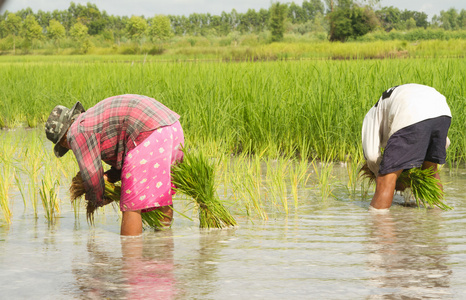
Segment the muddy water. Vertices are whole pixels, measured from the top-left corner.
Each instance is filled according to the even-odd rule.
[[[40,214],[36,221],[29,210],[23,211],[21,196],[13,191],[13,217],[11,226],[0,226],[0,299],[7,299],[214,299],[407,299],[459,299],[466,295],[466,205],[465,200],[466,170],[460,169],[453,177],[444,168],[441,175],[444,180],[448,202],[455,210],[445,212],[435,209],[419,209],[401,206],[402,200],[399,196],[388,214],[371,214],[367,210],[369,200],[346,194],[344,188],[336,187],[334,194],[338,197],[325,200],[309,194],[299,201],[302,205],[288,216],[279,213],[267,221],[249,220],[244,217],[237,218],[241,226],[235,229],[207,231],[199,230],[196,223],[177,215],[172,229],[162,232],[146,232],[139,238],[120,238],[119,233],[119,215],[111,207],[98,214],[94,228],[88,225],[83,214],[76,221],[72,207],[62,204],[60,217],[55,225],[50,226]],[[345,174],[343,167],[335,167],[336,174]],[[176,201],[175,207],[183,207],[182,201]]]

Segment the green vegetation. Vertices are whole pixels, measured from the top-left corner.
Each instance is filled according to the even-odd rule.
[[[444,200],[444,192],[440,186],[441,184],[440,180],[433,177],[435,172],[431,168],[429,169],[421,170],[420,168],[415,168],[402,172],[402,175],[400,175],[400,179],[403,184],[411,189],[412,192],[418,206],[422,205],[425,207],[432,207],[436,206],[444,210],[448,210],[453,208],[443,202]]]
[[[176,186],[176,190],[192,198],[199,215],[200,228],[222,228],[232,226],[236,226],[237,222],[227,209],[223,205],[221,201],[217,198],[215,179],[216,174],[214,166],[203,153],[201,150],[196,153],[189,151],[185,147],[183,162],[177,164],[172,167],[172,183]]]
[[[69,8],[61,11],[45,12],[40,10],[35,12],[28,8],[15,12],[6,11],[0,15],[0,54],[66,54],[140,54],[159,55],[163,53],[196,46],[205,48],[202,53],[217,52],[219,47],[253,47],[279,41],[295,42],[375,40],[403,40],[408,41],[431,40],[464,39],[466,35],[466,10],[458,11],[454,8],[441,12],[429,22],[425,13],[407,10],[402,11],[397,8],[375,6],[379,1],[327,0],[308,0],[298,5],[293,2],[289,3],[272,2],[269,8],[257,11],[250,9],[243,14],[234,10],[216,15],[208,13],[194,13],[188,16],[161,15],[147,16],[117,16],[109,15],[90,2],[84,5],[71,2]]]
[[[142,218],[143,226],[148,229],[152,229],[159,230],[167,227],[162,222],[165,215],[160,210],[156,209],[148,212],[142,213]],[[74,205],[74,203],[81,200],[85,194],[85,190],[84,183],[81,176],[80,171],[72,178],[69,190],[70,198]],[[121,186],[113,184],[106,180],[105,182],[104,199],[105,203],[117,203],[120,201],[121,193]],[[98,208],[90,202],[88,200],[86,203],[86,213],[87,219],[90,224],[94,224],[94,214]]]
[[[427,169],[413,168],[408,170],[404,170],[397,179],[397,186],[401,186],[399,191],[409,198],[412,194],[418,207],[424,207],[432,208],[436,206],[443,210],[448,210],[453,209],[444,202],[444,193],[441,181],[434,177],[435,172],[432,167]],[[376,176],[369,168],[365,162],[359,171],[361,177],[368,180],[370,184],[376,182]]]
[[[143,62],[144,57],[139,57],[139,63],[98,61],[91,63],[80,63],[75,56],[70,62],[57,56],[56,62],[3,62],[0,71],[0,126],[5,127],[15,127],[26,123],[29,127],[42,126],[54,106],[60,104],[70,107],[79,99],[87,108],[110,96],[128,93],[148,95],[157,99],[181,115],[181,123],[194,148],[210,143],[218,143],[218,150],[227,153],[260,154],[267,157],[291,156],[346,161],[348,156],[361,157],[360,134],[361,125],[364,116],[383,91],[392,86],[413,82],[432,86],[446,96],[454,117],[450,132],[452,144],[448,150],[449,163],[465,161],[465,87],[464,60],[443,58],[429,59],[310,61],[284,61],[253,63],[191,62]]]
[[[201,151],[197,152],[185,151],[183,162],[179,163],[172,167],[172,181],[178,191],[190,197],[199,215],[200,228],[222,228],[237,225],[236,221],[230,213],[225,208],[222,203],[218,198],[216,194],[215,175],[216,175],[214,166]],[[142,213],[142,220],[145,227],[155,229],[162,229],[167,226],[162,222],[165,216],[160,210],[154,210]],[[72,202],[77,201],[85,194],[84,182],[79,171],[76,176],[72,179],[70,187],[70,197]],[[104,199],[106,203],[119,202],[121,195],[121,186],[105,181]],[[97,209],[94,204],[88,201],[87,204],[87,218],[92,224],[94,220],[94,214]]]

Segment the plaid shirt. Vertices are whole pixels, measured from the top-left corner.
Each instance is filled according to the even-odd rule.
[[[135,146],[135,141],[139,134],[172,124],[179,120],[179,115],[175,113],[154,99],[139,95],[121,95],[104,99],[78,117],[70,127],[67,136],[68,141],[76,157],[79,166],[86,191],[86,199],[94,203],[98,207],[104,205],[103,196],[105,183],[103,178],[104,174],[102,160],[115,169],[121,170],[127,152]]]

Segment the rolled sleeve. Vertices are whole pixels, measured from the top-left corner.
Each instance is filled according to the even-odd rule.
[[[367,114],[363,122],[362,133],[362,145],[365,159],[370,170],[376,175],[378,174],[379,168],[382,158],[380,147],[381,143],[380,125],[381,123],[376,107],[373,107]]]
[[[85,195],[86,200],[96,203],[97,207],[104,205],[103,200],[104,189],[105,183],[103,177],[103,167],[101,157],[101,153],[97,137],[94,135],[79,134],[74,137],[74,141],[71,145],[74,153],[77,159],[86,192]]]

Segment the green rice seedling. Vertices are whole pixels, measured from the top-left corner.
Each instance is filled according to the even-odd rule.
[[[426,169],[414,168],[402,172],[398,178],[397,183],[410,190],[415,199],[417,206],[432,207],[436,206],[444,210],[449,210],[453,208],[449,206],[444,202],[444,194],[440,180],[434,177],[435,171],[431,168]],[[368,167],[366,162],[361,168],[360,172],[362,178],[367,178],[371,184],[377,179],[375,175]]]
[[[12,213],[9,206],[9,191],[12,183],[13,175],[11,166],[4,164],[0,165],[0,209],[2,212],[4,220],[9,224],[11,220]]]
[[[47,152],[43,157],[47,161],[44,165],[42,172],[43,178],[41,181],[41,185],[39,189],[39,194],[45,214],[45,216],[49,224],[53,224],[60,211],[59,189],[60,185],[60,175],[56,172],[56,168],[52,162],[56,160],[55,156],[52,157],[52,152]]]
[[[263,187],[262,180],[262,171],[260,161],[261,161],[259,156],[252,157],[242,154],[233,160],[234,166],[231,171],[231,177],[230,177],[232,188],[236,201],[236,206],[245,208],[247,216],[251,216],[254,214],[258,215],[261,219],[266,220],[269,218],[264,208],[264,204],[262,201],[262,191]],[[250,161],[254,158],[255,162]]]
[[[218,175],[215,177],[221,179],[221,184],[223,187],[223,198],[226,199],[228,198],[230,183],[231,162],[231,158],[228,156],[224,154],[220,154],[220,158],[219,156],[218,161],[217,168],[216,168]]]
[[[37,219],[38,215],[38,205],[40,184],[39,183],[39,176],[41,173],[45,160],[45,153],[38,136],[34,134],[29,142],[28,140],[28,145],[21,154],[22,165],[21,168],[22,172],[26,174],[28,179],[27,184],[27,189],[29,198],[33,208],[34,215]]]
[[[56,218],[59,213],[59,201],[58,197],[59,183],[56,181],[46,180],[41,180],[41,187],[39,190],[39,192],[46,218],[49,224],[53,224]]]
[[[72,204],[75,220],[79,220],[79,216],[81,208],[82,198],[78,198],[73,201],[71,201],[71,206]]]
[[[288,171],[291,166],[291,162],[289,158],[284,158],[280,157],[276,160],[268,159],[267,162],[267,177],[269,184],[269,189],[272,195],[271,196],[280,200],[280,206],[283,207],[284,212],[287,214],[289,213],[288,204],[287,185],[288,183],[286,179],[289,176]]]
[[[357,158],[351,158],[349,156],[345,163],[348,176],[347,188],[349,192],[351,195],[355,195],[359,180],[359,171],[361,167],[361,161]]]
[[[185,151],[183,162],[172,166],[172,183],[176,186],[176,190],[191,197],[196,203],[199,214],[200,228],[222,228],[230,226],[236,226],[237,222],[229,212],[225,208],[216,195],[215,176],[215,170],[213,165],[204,155],[201,151],[196,153],[192,151]]]
[[[293,160],[289,170],[291,182],[291,186],[294,202],[295,210],[298,206],[298,192],[300,188],[305,189],[307,185],[311,175],[309,171],[309,163],[307,159],[301,158],[297,160]]]
[[[0,132],[0,209],[5,221],[9,224],[11,223],[11,219],[12,213],[9,204],[9,193],[13,183],[13,179],[16,173],[13,161],[18,144],[17,141],[11,139],[11,136],[4,134]]]
[[[143,224],[144,227],[147,228],[159,230],[164,229],[169,227],[169,224],[168,226],[164,223],[164,219],[168,216],[161,211],[157,209],[151,211],[142,213],[141,215]]]
[[[443,210],[449,210],[453,208],[449,206],[444,202],[444,193],[441,184],[440,180],[434,177],[435,172],[433,168],[423,169],[418,168],[414,168],[403,172],[399,179],[401,183],[405,186],[409,186],[418,206],[431,207],[437,206]]]
[[[315,162],[312,163],[316,175],[318,180],[318,184],[322,200],[327,200],[330,196],[334,195],[332,194],[333,188],[333,183],[331,182],[334,178],[332,174],[333,168],[333,164],[334,163],[329,160],[324,160],[326,161],[322,161],[320,166],[319,168]]]
[[[15,172],[14,178],[16,186],[20,192],[21,196],[23,200],[23,204],[25,209],[26,209],[27,205],[26,195],[24,190],[24,186],[22,182],[18,173],[19,172]]]

